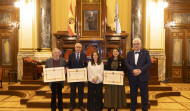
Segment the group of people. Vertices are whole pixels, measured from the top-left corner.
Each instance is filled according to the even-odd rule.
[[[122,77],[128,76],[129,83],[130,87],[131,107],[131,111],[136,111],[137,105],[137,101],[138,87],[140,88],[142,108],[142,111],[148,111],[148,85],[149,75],[148,70],[151,65],[151,61],[149,53],[147,50],[141,49],[141,41],[138,37],[133,40],[133,46],[134,50],[128,52],[126,60],[120,56],[120,51],[116,48],[112,50],[113,54],[111,58],[108,58],[107,63],[107,67],[104,68],[104,64],[101,59],[97,51],[93,52],[91,56],[91,60],[87,63],[87,59],[86,54],[81,52],[83,46],[79,43],[75,43],[75,52],[69,56],[68,65],[64,58],[59,58],[60,54],[60,50],[56,48],[53,49],[53,58],[47,60],[45,68],[56,67],[66,67],[66,69],[81,68],[87,68],[88,72],[88,90],[87,109],[90,111],[101,111],[104,107],[108,108],[108,111],[111,111],[112,108],[115,111],[117,111],[117,108],[126,108],[127,105],[126,100],[125,88],[125,84],[121,85],[109,85],[105,84],[105,88],[104,105],[103,104],[103,84],[104,70],[108,70],[115,71],[123,71]],[[76,104],[75,97],[76,99],[76,87],[78,87],[78,98],[79,100],[78,105],[81,111],[85,111],[83,106],[84,88],[84,82],[74,82],[70,84],[71,94],[70,99],[70,103],[71,107],[70,107],[69,111],[74,111]],[[50,83],[52,93],[51,100],[51,107],[52,111],[56,111],[56,91],[58,95],[58,107],[59,111],[63,111],[62,90],[64,86],[62,81],[58,82],[54,82]],[[128,74],[125,74],[126,69],[128,69]]]

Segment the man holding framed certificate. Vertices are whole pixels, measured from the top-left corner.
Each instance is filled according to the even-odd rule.
[[[85,68],[78,68],[74,69],[68,69],[67,72],[67,82],[71,83],[76,82],[82,82],[87,81],[87,69]]]
[[[49,81],[50,83],[50,87],[52,92],[51,99],[51,111],[56,111],[56,92],[58,95],[58,107],[59,111],[63,111],[63,108],[62,103],[63,105],[62,96],[62,89],[64,86],[63,81],[53,82]],[[54,48],[52,53],[53,55],[53,57],[49,59],[46,60],[46,63],[45,68],[63,67],[66,67],[66,62],[64,58],[60,58],[59,55],[60,57],[60,50],[56,48]],[[54,72],[60,72],[60,74],[65,73],[64,70],[65,69],[60,69],[57,71]],[[53,74],[57,75],[59,74],[55,73]],[[61,77],[63,76],[59,75],[61,79]],[[46,72],[45,75],[44,77],[46,77]],[[52,70],[56,70],[58,69],[54,69]],[[51,74],[53,73],[48,73]],[[55,78],[57,78],[56,76]]]
[[[86,68],[87,66],[87,59],[86,54],[81,52],[82,48],[82,45],[80,43],[76,43],[75,46],[75,52],[73,53],[69,56],[68,65],[69,70],[68,71],[71,71],[70,69],[74,69],[72,70],[75,71],[75,72],[80,70],[81,71],[83,70],[80,68]],[[69,111],[73,111],[73,108],[74,110],[76,104],[75,100],[76,96],[76,88],[78,85],[78,89],[79,107],[82,110],[80,111],[85,111],[84,107],[83,106],[84,89],[84,81],[80,81],[74,80],[74,81],[70,83],[71,91],[70,103],[71,107],[70,107]],[[82,78],[81,78],[82,76],[80,76],[80,79],[84,79],[86,77]],[[80,75],[82,74],[78,72],[75,74],[80,74]],[[69,75],[70,73],[68,72],[68,75],[66,76],[71,76]],[[69,80],[72,78],[68,78]],[[85,72],[84,69],[83,72]]]

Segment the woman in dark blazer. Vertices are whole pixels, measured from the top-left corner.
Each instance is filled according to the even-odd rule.
[[[124,82],[123,85],[105,85],[105,94],[104,103],[104,107],[107,107],[108,109],[108,111],[111,111],[111,108],[114,108],[114,111],[117,111],[117,108],[123,108],[127,106],[126,100],[125,87]],[[112,52],[113,52],[113,53],[112,57],[108,59],[107,64],[107,70],[118,71],[123,71],[125,74],[125,59],[121,58],[120,54],[119,53],[119,49],[114,48]],[[124,77],[124,74],[123,75]]]

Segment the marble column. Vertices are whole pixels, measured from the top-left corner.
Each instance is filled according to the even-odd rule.
[[[41,0],[41,46],[42,50],[44,48],[51,48],[51,0]]]
[[[135,38],[139,38],[142,39],[142,0],[132,0],[132,28],[131,32],[132,40]]]

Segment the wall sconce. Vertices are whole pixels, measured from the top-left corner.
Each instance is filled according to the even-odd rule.
[[[30,3],[28,4],[32,3],[32,0],[17,0],[14,5],[15,5],[15,7],[19,8],[23,6],[28,3]]]
[[[166,0],[163,0],[163,7],[166,8],[168,7],[168,4]]]
[[[14,3],[15,7],[19,8],[20,6],[21,5],[19,0],[18,0]]]

